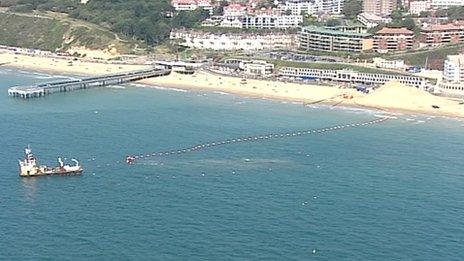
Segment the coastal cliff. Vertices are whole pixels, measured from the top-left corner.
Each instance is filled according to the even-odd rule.
[[[113,33],[105,29],[89,23],[74,20],[69,18],[64,14],[48,13],[36,13],[26,14],[18,13],[0,12],[0,45],[4,45],[53,51],[69,52],[72,54],[84,55],[86,50],[98,51],[102,53],[100,56],[107,56],[105,58],[109,56],[124,53],[130,53],[133,48],[131,43],[121,40]]]

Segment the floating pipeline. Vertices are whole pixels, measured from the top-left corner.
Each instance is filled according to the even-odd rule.
[[[374,120],[335,126],[322,128],[318,129],[304,130],[290,132],[276,133],[272,133],[253,136],[246,136],[235,138],[199,144],[191,147],[181,148],[173,150],[134,155],[126,156],[125,162],[132,165],[135,161],[147,158],[171,156],[200,151],[208,148],[246,142],[255,142],[274,139],[311,135],[321,134],[329,132],[339,131],[350,128],[362,127],[369,125],[379,124],[396,117],[386,116],[376,116],[380,118]]]

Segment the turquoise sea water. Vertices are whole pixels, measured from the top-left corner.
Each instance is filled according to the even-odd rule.
[[[299,105],[219,94],[175,91],[129,87],[88,90],[26,101],[6,97],[8,86],[51,80],[45,75],[2,69],[0,75],[0,260],[48,259],[125,260],[463,260],[464,232],[464,123],[456,120],[423,116],[405,115],[384,124],[324,134],[218,147],[191,154],[141,161],[133,167],[120,163],[126,154],[150,152],[180,148],[202,142],[270,132],[315,128],[372,119],[375,112],[320,107],[310,108]],[[17,176],[17,161],[28,143],[42,163],[53,166],[57,156],[78,157],[86,170],[84,176],[68,177],[49,177],[22,179]]]

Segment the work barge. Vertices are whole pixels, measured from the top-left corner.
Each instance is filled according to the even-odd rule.
[[[169,75],[171,72],[172,68],[168,67],[158,68],[111,74],[80,79],[70,80],[65,80],[45,83],[41,83],[36,85],[24,86],[15,86],[8,89],[8,96],[26,99],[42,97],[59,92],[67,92],[84,89],[114,85],[120,85],[125,83],[137,81],[149,78],[164,76]]]

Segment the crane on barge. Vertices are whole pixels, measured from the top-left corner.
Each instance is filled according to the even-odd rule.
[[[29,145],[24,149],[25,157],[23,160],[19,160],[19,176],[24,177],[46,176],[49,175],[77,175],[82,174],[83,170],[82,166],[78,163],[80,162],[75,159],[71,160],[76,164],[72,166],[70,165],[66,165],[59,156],[58,161],[59,165],[55,167],[48,167],[43,165],[39,165],[37,158],[33,154]]]

